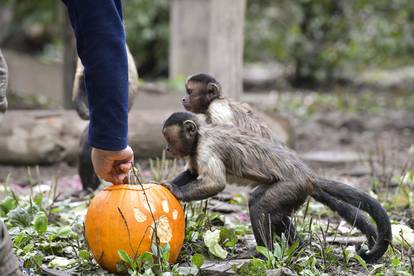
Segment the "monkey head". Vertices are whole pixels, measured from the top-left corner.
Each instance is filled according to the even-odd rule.
[[[213,100],[221,97],[221,87],[219,82],[213,77],[209,75],[205,74],[196,74],[188,77],[185,84],[186,91],[186,95],[183,97],[182,102],[183,105],[186,110],[197,114],[200,113],[206,113],[210,104]]]
[[[197,117],[195,115],[188,112],[175,112],[165,121],[162,132],[167,142],[166,151],[167,155],[171,157],[183,157],[192,155],[196,150],[197,143],[198,139],[198,133],[199,125]]]

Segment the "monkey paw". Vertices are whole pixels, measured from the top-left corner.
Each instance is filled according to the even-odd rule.
[[[177,186],[173,185],[171,182],[167,181],[163,181],[159,184],[167,188],[178,200],[182,200],[182,193]]]
[[[168,189],[172,192],[172,186],[173,186],[169,181],[163,180],[165,181],[161,181],[160,184],[161,185]]]

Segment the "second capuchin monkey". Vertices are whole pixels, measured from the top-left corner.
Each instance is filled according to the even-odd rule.
[[[171,115],[165,122],[163,128],[163,134],[167,142],[166,152],[173,156],[188,158],[188,168],[171,181],[162,182],[179,199],[184,201],[203,200],[223,191],[227,182],[256,187],[249,197],[249,211],[253,231],[257,244],[271,248],[272,232],[278,235],[284,233],[291,243],[298,238],[294,227],[291,223],[290,217],[310,196],[334,210],[349,223],[357,228],[367,236],[369,251],[358,250],[360,255],[366,262],[375,262],[385,253],[392,239],[391,226],[389,218],[386,212],[379,202],[364,192],[345,184],[320,177],[314,172],[292,151],[282,144],[261,137],[239,128],[226,125],[212,125],[201,122],[196,115],[186,112],[178,112]],[[375,228],[361,211],[367,212],[377,224]]]
[[[253,132],[265,138],[273,139],[271,131],[268,125],[260,118],[255,113],[249,105],[244,103],[240,103],[228,98],[223,97],[220,83],[213,77],[207,74],[200,73],[189,76],[185,82],[186,94],[181,101],[186,110],[196,114],[204,114],[206,117],[206,122],[221,125],[229,124]]]

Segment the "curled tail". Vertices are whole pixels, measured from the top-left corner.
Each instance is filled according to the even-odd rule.
[[[378,201],[373,198],[366,193],[343,183],[323,178],[319,178],[316,182],[315,189],[312,195],[314,199],[326,205],[330,208],[335,211],[349,223],[356,226],[362,232],[367,236],[370,250],[359,252],[359,255],[367,262],[374,262],[380,258],[386,251],[392,239],[391,224],[388,216],[385,210]],[[366,216],[360,210],[367,212],[374,220],[377,227],[377,231],[375,231],[375,227],[369,222]]]

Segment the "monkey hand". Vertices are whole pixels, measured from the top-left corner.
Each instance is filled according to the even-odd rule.
[[[179,187],[175,185],[168,181],[163,181],[159,184],[167,188],[178,200],[182,200],[183,196],[182,197],[182,193],[179,188]]]

